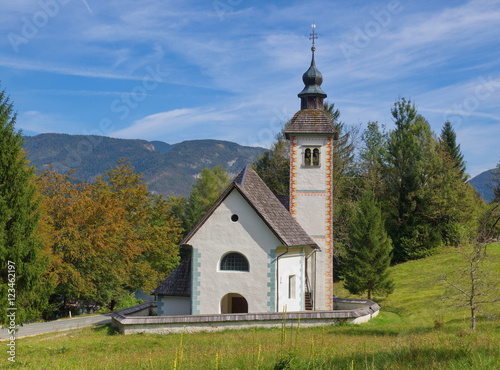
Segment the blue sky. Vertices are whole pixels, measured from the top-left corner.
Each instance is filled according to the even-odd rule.
[[[495,167],[500,159],[500,0],[440,1],[431,0],[349,1],[316,0],[312,1],[210,0],[199,1],[141,0],[17,0],[0,4],[0,81],[14,102],[18,113],[17,128],[30,135],[41,133],[96,134],[115,137],[165,141],[169,143],[208,138],[234,141],[244,145],[268,146],[283,123],[300,108],[297,94],[303,87],[301,76],[310,64],[310,24],[317,24],[316,63],[324,78],[323,89],[339,109],[344,123],[362,128],[371,120],[393,128],[390,109],[399,97],[410,98],[438,135],[446,119],[453,124],[471,176]]]

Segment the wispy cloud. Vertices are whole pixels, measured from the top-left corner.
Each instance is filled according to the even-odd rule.
[[[134,122],[131,126],[115,131],[109,136],[121,138],[146,138],[152,140],[161,137],[168,137],[172,135],[181,135],[185,132],[188,132],[199,125],[208,122],[221,122],[236,118],[231,112],[221,112],[211,108],[195,108],[187,109],[177,109],[170,111],[157,113],[143,118]]]
[[[401,9],[382,24],[376,15],[387,10],[391,2],[319,0],[312,2],[278,0],[271,2],[260,0],[233,2],[221,13],[212,2],[182,2],[171,0],[108,0],[104,2],[89,0],[70,1],[14,54],[6,36],[10,31],[21,34],[24,16],[29,20],[40,7],[39,0],[20,0],[3,4],[0,16],[0,48],[0,78],[17,89],[14,93],[22,97],[18,123],[41,132],[51,131],[66,132],[69,128],[62,116],[99,122],[103,117],[117,118],[109,108],[113,98],[132,93],[134,87],[140,86],[146,67],[159,65],[168,75],[125,119],[113,122],[117,127],[112,136],[132,138],[157,139],[174,142],[186,139],[215,138],[232,140],[249,145],[270,143],[281,124],[300,107],[296,94],[302,89],[301,76],[310,63],[310,23],[318,24],[316,62],[324,77],[323,88],[342,113],[342,120],[349,124],[366,123],[369,119],[391,124],[390,108],[399,95],[412,98],[437,131],[444,121],[446,113],[475,96],[479,76],[499,78],[500,62],[500,0],[479,0],[440,2],[424,0],[417,3],[407,0],[397,2]],[[464,109],[460,116],[462,123],[457,129],[476,127],[478,133],[489,135],[493,123],[498,124],[499,88],[472,109]],[[341,44],[353,45],[358,48],[348,59],[343,53]],[[360,32],[368,35],[368,42],[356,46],[354,41]],[[471,145],[462,145],[466,156],[473,158]],[[499,153],[490,140],[485,140],[491,153]]]

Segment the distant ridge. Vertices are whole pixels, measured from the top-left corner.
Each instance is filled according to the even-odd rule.
[[[491,202],[494,198],[493,188],[497,185],[495,181],[497,169],[491,169],[481,173],[470,180],[469,179],[469,183],[475,187],[479,195],[487,202]]]
[[[75,169],[75,176],[78,180],[89,182],[94,180],[96,176],[101,175],[116,165],[119,159],[124,158],[130,162],[138,173],[142,173],[144,181],[148,183],[150,191],[167,195],[188,195],[191,186],[204,167],[214,168],[217,164],[223,166],[231,175],[235,175],[245,166],[255,161],[265,150],[264,148],[243,146],[232,142],[217,140],[194,140],[173,144],[157,141],[122,139],[91,135],[49,134],[26,136],[24,145],[28,158],[36,168],[38,173],[43,172],[48,165],[52,166],[58,173],[65,173],[71,169]]]

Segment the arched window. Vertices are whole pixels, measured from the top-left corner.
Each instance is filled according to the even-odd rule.
[[[232,252],[227,254],[221,259],[220,266],[220,271],[242,271],[249,272],[249,265],[248,261],[245,256],[236,252]]]
[[[320,153],[318,148],[314,148],[313,153],[313,166],[319,166],[320,164]]]
[[[319,147],[318,147],[312,146],[314,147],[308,147],[304,148],[303,155],[303,166],[306,167],[318,167],[321,165],[320,156],[320,151]]]
[[[308,148],[305,150],[304,157],[304,165],[307,166],[311,166],[311,150],[312,149]]]

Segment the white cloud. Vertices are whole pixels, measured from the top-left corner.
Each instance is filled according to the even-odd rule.
[[[173,134],[178,134],[183,132],[190,131],[197,127],[202,131],[202,126],[209,122],[213,125],[216,122],[229,121],[227,120],[236,119],[236,115],[229,111],[221,111],[211,108],[187,108],[183,109],[177,109],[170,111],[153,114],[136,121],[130,126],[126,128],[118,130],[109,135],[113,137],[124,138],[141,138],[153,140],[162,137],[167,137]]]

